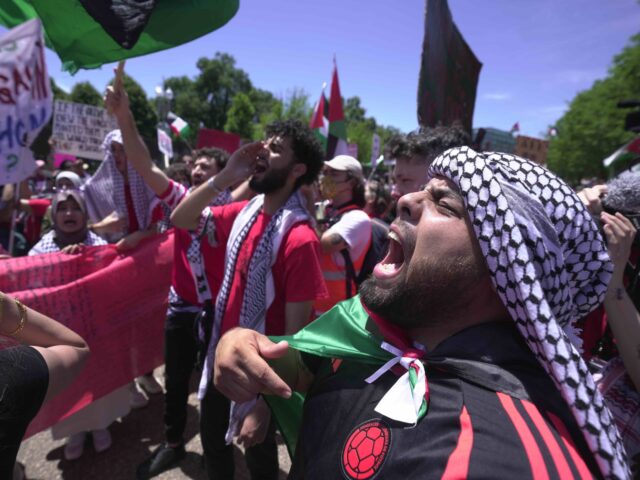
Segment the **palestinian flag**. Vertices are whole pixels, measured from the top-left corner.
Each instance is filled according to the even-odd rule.
[[[329,128],[328,115],[329,107],[328,102],[324,93],[324,87],[321,95],[314,109],[313,115],[310,122],[310,127],[320,142],[326,153]]]
[[[187,137],[190,135],[191,131],[188,123],[181,118],[176,116],[176,119],[171,123],[170,127],[172,131],[176,136],[181,137]]]
[[[640,158],[640,136],[634,139],[617,150],[603,161],[603,165],[606,167],[611,167],[616,171],[620,171],[631,166],[636,159]]]
[[[235,15],[239,7],[239,0],[150,0],[131,2],[120,0],[12,0],[3,2],[0,8],[0,24],[13,27],[33,18],[40,18],[44,28],[47,45],[57,52],[63,63],[63,68],[73,74],[80,68],[96,68],[102,65],[174,47],[195,39],[223,26]]]
[[[334,60],[334,67],[332,79],[329,103],[329,110],[328,114],[329,126],[327,145],[327,158],[331,159],[338,155],[344,154],[348,154],[347,134],[346,125],[344,117],[343,107],[338,78],[337,66]]]

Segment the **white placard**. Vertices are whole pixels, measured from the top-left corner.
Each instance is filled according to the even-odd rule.
[[[116,119],[107,113],[104,108],[59,100],[55,100],[54,105],[53,135],[55,142],[55,148],[57,152],[70,154],[78,157],[97,160],[102,160],[104,156],[102,144],[106,135],[111,131],[118,128]]]
[[[36,168],[35,160],[29,147],[51,116],[52,106],[52,94],[44,54],[44,45],[41,25],[39,19],[33,19],[10,30],[0,37],[0,185],[19,182],[30,176]]]
[[[370,159],[372,168],[375,169],[376,167],[378,158],[380,154],[380,138],[378,134],[374,133],[372,138],[372,142],[371,157]]]
[[[169,158],[173,157],[173,153],[172,142],[171,138],[165,131],[161,129],[157,129],[158,143],[158,147],[161,152]]]

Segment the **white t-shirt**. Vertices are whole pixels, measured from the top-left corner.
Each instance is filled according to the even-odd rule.
[[[353,263],[356,263],[359,258],[366,254],[367,247],[369,246],[372,233],[371,218],[362,210],[352,210],[343,214],[339,221],[330,228],[327,232],[331,234],[336,233],[341,236],[347,245]],[[344,266],[344,258],[340,252],[333,252],[332,259],[335,264],[339,266]]]

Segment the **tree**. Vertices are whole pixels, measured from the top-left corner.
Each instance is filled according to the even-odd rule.
[[[247,73],[235,66],[235,59],[230,55],[218,52],[213,58],[200,58],[197,62],[198,74],[194,79],[184,76],[168,78],[164,83],[165,88],[170,87],[174,93],[174,112],[192,126],[193,136],[190,140],[194,140],[199,126],[221,130],[225,128],[227,117],[233,98],[239,93],[247,94],[253,102],[252,93],[253,88]],[[268,92],[260,91],[257,95],[260,100],[268,101]],[[254,104],[257,111],[264,105]]]
[[[601,161],[633,137],[632,133],[624,130],[624,119],[627,112],[616,107],[618,101],[633,98],[640,99],[640,34],[632,37],[629,45],[615,57],[606,79],[596,81],[591,88],[578,94],[571,102],[568,110],[555,125],[558,134],[550,140],[547,163],[550,169],[571,183],[576,183],[583,177],[605,177],[605,171]]]
[[[103,106],[103,100],[102,96],[94,86],[89,82],[79,82],[74,85],[69,96],[70,101],[77,103],[95,106]]]
[[[252,139],[254,130],[255,108],[251,102],[249,96],[243,93],[238,93],[233,99],[232,103],[227,115],[227,120],[225,126],[225,131],[238,134],[243,138]]]
[[[309,101],[309,94],[303,89],[296,87],[289,91],[288,91],[286,100],[284,101],[283,118],[289,120],[296,120],[301,122],[304,124],[308,124],[312,113],[311,107]]]

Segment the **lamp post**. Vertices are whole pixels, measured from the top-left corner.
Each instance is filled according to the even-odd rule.
[[[167,116],[171,110],[171,104],[174,97],[174,91],[169,87],[165,89],[159,85],[155,87],[156,99],[156,104],[158,119],[158,129],[162,130],[168,133],[170,129],[167,120]],[[169,160],[168,155],[164,154],[164,166],[166,169],[169,165]]]

